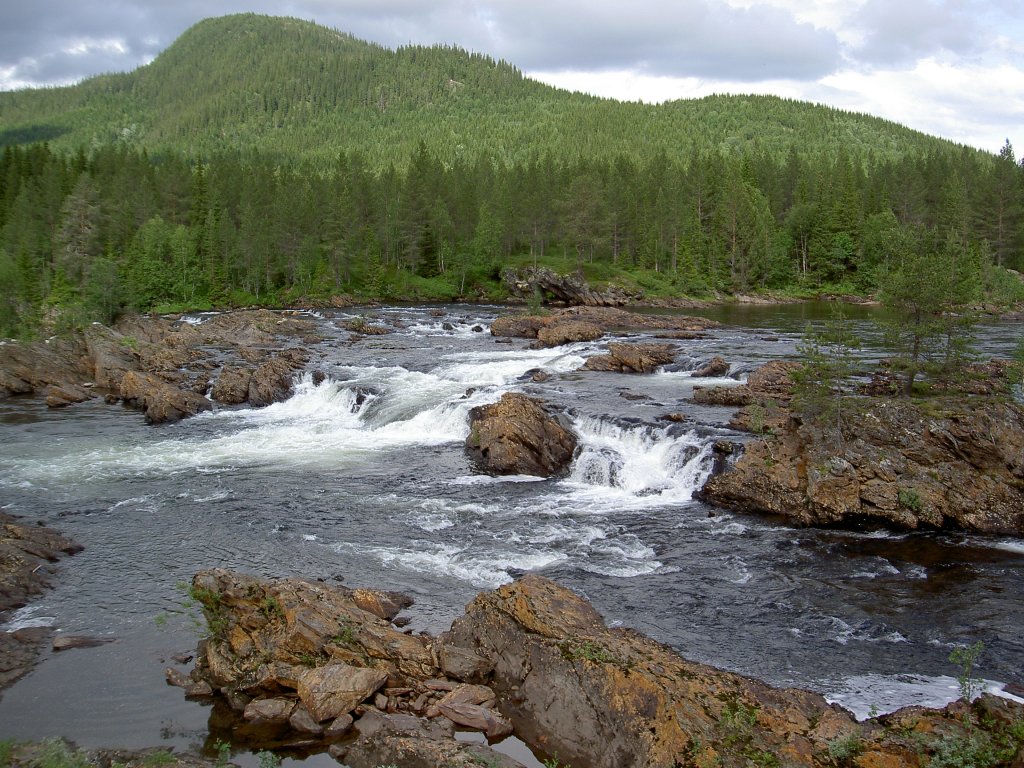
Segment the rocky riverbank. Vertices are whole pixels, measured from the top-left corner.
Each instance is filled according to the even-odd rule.
[[[112,329],[95,323],[80,333],[28,344],[0,343],[0,397],[22,394],[43,395],[50,407],[61,407],[99,397],[141,409],[150,423],[172,422],[214,407],[210,398],[227,405],[246,403],[259,406],[284,399],[291,394],[293,375],[307,362],[303,346],[321,341],[314,322],[294,314],[253,310],[209,315],[200,325],[169,317],[137,316],[122,318]]]
[[[322,748],[352,768],[393,764],[410,767],[495,765],[513,768],[519,763],[483,744],[467,744],[452,737],[456,728],[481,730],[493,744],[512,732],[548,759],[579,768],[781,765],[792,766],[925,766],[950,753],[999,755],[999,765],[1019,765],[1024,737],[1024,706],[989,696],[937,710],[911,708],[863,722],[814,694],[794,689],[776,689],[747,678],[688,661],[671,650],[631,630],[609,627],[586,600],[547,579],[532,575],[494,591],[480,594],[446,633],[436,637],[407,635],[391,622],[403,604],[393,595],[299,580],[268,581],[219,569],[196,574],[192,590],[204,607],[211,635],[200,644],[196,668],[188,675],[171,668],[167,680],[234,713],[227,727],[235,741],[255,749],[287,747]]]
[[[54,530],[46,527],[26,524],[0,511],[0,626],[8,621],[13,612],[50,588],[56,573],[56,563],[64,557],[81,551],[82,547]],[[0,690],[6,688],[29,671],[35,663],[42,647],[51,638],[52,630],[44,627],[31,627],[9,631],[0,631]]]
[[[881,524],[908,531],[923,528],[963,530],[989,534],[1024,536],[1024,407],[998,395],[957,392],[915,401],[885,396],[851,396],[844,399],[842,416],[831,420],[807,418],[791,406],[792,384],[787,375],[795,364],[770,364],[751,376],[743,387],[695,391],[696,401],[743,406],[731,422],[734,427],[751,431],[755,438],[744,443],[740,458],[724,463],[724,471],[710,478],[698,495],[705,501],[741,511],[781,515],[801,525],[840,525]]]

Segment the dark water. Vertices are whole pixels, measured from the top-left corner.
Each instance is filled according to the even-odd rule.
[[[261,410],[225,409],[171,426],[149,428],[135,411],[91,403],[54,413],[32,398],[0,401],[0,505],[13,514],[55,526],[87,547],[63,564],[58,588],[15,616],[9,627],[43,623],[64,632],[112,637],[111,645],[51,655],[0,698],[0,737],[66,736],[83,746],[199,745],[207,736],[208,710],[162,682],[169,655],[193,648],[198,632],[178,586],[199,569],[221,565],[279,578],[293,575],[401,590],[415,597],[414,628],[441,632],[475,594],[529,570],[543,573],[587,595],[612,623],[632,626],[698,660],[771,681],[815,689],[861,713],[916,702],[941,703],[956,696],[955,668],[947,659],[955,644],[985,641],[977,672],[993,682],[1022,681],[1024,540],[795,529],[772,520],[715,511],[690,499],[709,471],[709,443],[724,434],[731,409],[700,407],[687,402],[696,383],[686,370],[721,353],[737,378],[767,359],[791,357],[804,322],[822,322],[820,307],[746,307],[706,339],[679,342],[681,369],[643,377],[575,372],[585,357],[603,349],[601,342],[535,351],[521,341],[505,345],[471,327],[495,316],[490,308],[447,307],[443,318],[422,307],[375,310],[370,314],[401,326],[397,333],[349,344],[342,314],[321,318],[330,338],[310,351],[329,379],[317,387],[306,377],[291,400]],[[511,389],[537,395],[571,415],[584,446],[567,479],[492,479],[476,474],[462,451],[469,408]],[[1020,325],[986,326],[980,343],[991,351],[1005,351],[1020,333]],[[551,380],[537,385],[523,375],[537,367],[550,372]],[[682,411],[690,420],[672,425],[658,417]]]

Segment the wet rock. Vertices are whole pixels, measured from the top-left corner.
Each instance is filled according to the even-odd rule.
[[[49,385],[46,390],[46,405],[50,408],[62,408],[74,404],[84,402],[97,396],[90,389],[83,386],[71,385]]]
[[[485,471],[496,474],[526,474],[548,477],[563,471],[571,462],[577,443],[576,436],[556,418],[548,414],[540,402],[517,393],[506,393],[498,403],[476,407],[470,411],[470,433],[465,445],[472,457]]]
[[[595,324],[583,321],[567,321],[540,328],[537,332],[536,337],[542,346],[553,347],[571,343],[591,341],[601,338],[604,334],[603,330]]]
[[[692,401],[699,404],[734,407],[740,407],[750,404],[753,398],[750,388],[744,384],[736,386],[694,387],[692,395]]]
[[[323,726],[317,722],[304,706],[300,705],[295,707],[289,718],[289,724],[296,732],[319,736],[323,734],[324,730]],[[352,719],[349,717],[350,725]]]
[[[589,358],[583,366],[584,370],[629,373],[652,373],[659,367],[674,361],[677,349],[674,345],[649,343],[639,344],[612,342],[609,346],[609,354]]]
[[[483,706],[463,703],[438,704],[440,713],[456,724],[484,732],[489,740],[496,740],[509,735],[513,732],[512,723],[506,718]]]
[[[91,380],[93,370],[85,362],[85,346],[81,338],[71,339],[54,339],[47,342],[17,343],[7,342],[0,344],[0,397],[31,393],[43,390],[50,385],[62,388],[75,386],[83,380]]]
[[[127,371],[122,375],[119,392],[122,399],[143,411],[148,423],[153,424],[172,422],[212,409],[212,403],[206,398],[168,383],[156,375],[137,371]]]
[[[293,388],[292,380],[297,366],[291,361],[280,355],[262,364],[253,372],[249,383],[247,400],[253,407],[260,407],[285,400],[292,394]]]
[[[414,601],[409,597],[401,593],[376,590],[360,589],[353,589],[352,594],[353,600],[362,609],[382,619],[389,621],[393,621],[400,611],[413,605]]]
[[[692,376],[698,378],[717,378],[727,375],[729,371],[729,365],[721,356],[715,356],[704,365],[693,372]]]
[[[245,720],[258,724],[281,724],[288,721],[296,705],[295,700],[276,698],[272,699],[255,699],[245,706],[243,716]]]
[[[187,688],[193,684],[193,680],[181,672],[172,668],[167,668],[165,671],[165,678],[168,685],[183,688]]]
[[[52,647],[54,651],[64,651],[74,649],[91,648],[100,646],[115,642],[114,638],[103,638],[88,636],[60,635],[53,640]]]
[[[137,370],[140,366],[140,357],[136,350],[137,342],[133,337],[127,336],[97,323],[93,323],[85,329],[83,334],[86,348],[86,355],[92,371],[91,378],[97,386],[117,392],[121,389],[123,376],[128,372]]]
[[[0,624],[7,620],[9,611],[23,606],[50,587],[55,571],[54,563],[64,556],[78,553],[82,548],[53,529],[38,525],[30,525],[0,511]],[[30,671],[36,662],[40,651],[53,634],[53,630],[47,627],[31,627],[9,632],[0,632],[0,691]]]
[[[862,524],[866,520],[900,529],[941,528],[1014,536],[1024,535],[1024,407],[992,399],[936,398],[922,406],[909,401],[876,398],[859,404],[861,409],[836,425],[801,418],[782,407],[758,403],[745,407],[731,423],[761,433],[761,439],[747,443],[743,456],[709,479],[698,495],[705,501],[743,511],[783,515],[802,525]],[[784,381],[765,385],[776,392],[784,391]]]
[[[231,365],[224,365],[211,392],[211,397],[218,402],[230,405],[236,405],[248,401],[249,388],[252,377],[252,370],[241,366]]]

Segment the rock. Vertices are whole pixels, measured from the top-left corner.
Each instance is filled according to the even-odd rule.
[[[293,388],[292,380],[295,372],[294,364],[280,355],[262,364],[253,371],[248,388],[248,401],[252,406],[260,407],[285,400],[292,394]]]
[[[592,357],[587,360],[583,367],[586,370],[631,373],[652,373],[660,366],[670,363],[675,359],[676,351],[675,345],[650,343],[636,344],[613,342],[609,344],[609,354]]]
[[[303,704],[318,723],[352,712],[358,704],[370,696],[386,682],[388,675],[382,671],[355,667],[339,663],[309,670],[298,680],[298,695]]]
[[[729,371],[729,365],[721,356],[715,356],[704,365],[693,372],[692,376],[696,378],[717,378],[727,375]]]
[[[519,270],[507,269],[502,272],[502,280],[512,297],[529,300],[539,295],[548,301],[570,305],[605,306],[622,306],[639,295],[615,286],[610,286],[603,290],[597,290],[588,285],[580,273],[560,275],[545,267],[527,267]]]
[[[537,332],[536,336],[539,342],[545,346],[551,347],[571,343],[591,341],[601,338],[604,334],[601,328],[592,323],[581,321],[568,321],[540,328]]]
[[[193,699],[211,697],[214,692],[212,687],[206,681],[200,681],[191,684],[185,687],[185,694],[186,698]]]
[[[298,704],[289,717],[289,724],[291,728],[300,733],[315,735],[319,736],[324,733],[324,728],[316,721],[304,706]],[[349,719],[349,728],[351,724],[351,717],[346,715]]]
[[[497,317],[491,324],[490,331],[493,336],[499,337],[522,338],[537,338],[537,332],[549,322],[547,317],[516,315]]]
[[[740,407],[750,404],[753,400],[753,396],[749,387],[744,385],[726,386],[705,387],[695,386],[692,395],[693,402],[705,405]]]
[[[192,680],[181,672],[172,668],[167,668],[165,671],[165,678],[168,685],[183,688],[187,688],[194,684]]]
[[[116,392],[121,391],[122,379],[127,372],[138,370],[140,361],[139,354],[136,350],[137,342],[133,337],[127,336],[97,323],[93,323],[85,329],[83,334],[86,348],[86,353],[91,369],[91,378],[97,386]]]
[[[452,727],[443,727],[442,721],[426,721],[406,715],[369,711],[357,721],[356,728],[358,735],[355,740],[338,746],[331,754],[350,768],[377,768],[384,765],[399,765],[403,768],[478,768],[485,765],[494,768],[522,768],[520,763],[483,745],[462,743],[454,740]]]
[[[249,387],[252,379],[252,369],[233,365],[224,365],[211,392],[211,397],[218,402],[230,405],[242,404],[248,400]]]
[[[281,724],[287,722],[295,708],[296,704],[294,700],[288,699],[275,698],[273,699],[255,699],[246,705],[243,716],[245,720],[255,723],[264,724]]]
[[[1024,535],[1024,407],[992,399],[936,398],[923,407],[906,400],[874,399],[862,405],[863,411],[841,423],[840,430],[792,416],[785,409],[748,406],[733,420],[735,425],[747,428],[755,421],[770,428],[760,439],[747,444],[743,456],[709,479],[698,495],[706,501],[742,511],[783,515],[800,525],[862,524],[866,519],[898,529],[943,528],[1013,536]]]
[[[78,636],[60,635],[53,640],[52,645],[53,650],[58,652],[67,650],[96,647],[115,642],[114,638],[100,638],[88,636]]]
[[[352,598],[360,608],[384,620],[391,621],[397,616],[400,611],[413,605],[414,601],[409,597],[401,593],[375,590],[359,589],[353,589]]]
[[[496,474],[524,474],[549,477],[564,470],[572,460],[577,441],[575,435],[556,418],[548,414],[539,401],[516,393],[505,393],[498,403],[473,408],[470,413],[470,433],[465,445],[472,457],[485,471]]]
[[[467,703],[442,703],[438,705],[439,712],[456,724],[484,732],[489,740],[496,740],[509,735],[513,732],[512,723],[506,718],[485,707]]]
[[[324,738],[330,740],[340,738],[348,734],[352,729],[354,720],[351,714],[345,713],[334,719],[330,725],[323,729],[323,734]]]
[[[147,423],[156,424],[176,421],[203,411],[212,410],[212,404],[206,398],[168,383],[156,375],[137,371],[127,371],[122,376],[120,386],[120,395],[126,402],[143,410]]]
[[[60,408],[79,403],[84,402],[97,396],[91,390],[83,386],[71,385],[49,385],[46,390],[46,405],[50,408]]]

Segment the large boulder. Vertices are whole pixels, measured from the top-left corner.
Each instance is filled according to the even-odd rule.
[[[355,667],[340,663],[309,669],[299,677],[297,690],[299,698],[315,721],[324,722],[352,712],[359,703],[367,699],[383,685],[388,677],[387,671]]]
[[[549,477],[565,470],[573,458],[577,442],[576,436],[557,418],[549,414],[539,401],[517,393],[505,393],[499,402],[474,408],[470,413],[470,433],[466,441],[466,448],[477,463],[487,472],[500,475],[521,474]]]
[[[659,367],[673,362],[678,349],[672,344],[650,343],[633,343],[611,342],[608,354],[589,358],[583,366],[584,370],[626,373],[652,373]]]
[[[251,369],[244,366],[227,364],[223,367],[210,393],[212,398],[218,402],[228,405],[237,405],[248,401],[250,383],[253,375]]]

